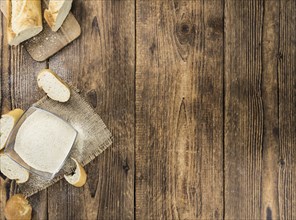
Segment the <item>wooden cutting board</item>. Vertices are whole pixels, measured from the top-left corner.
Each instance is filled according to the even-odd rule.
[[[81,28],[78,22],[75,18],[72,13],[69,13],[62,26],[57,32],[53,32],[47,24],[43,18],[43,31],[36,36],[22,43],[25,47],[28,52],[34,60],[41,62],[47,59],[56,53],[80,36],[81,32]],[[0,9],[6,18],[6,1],[0,1]],[[45,8],[47,8],[47,2],[42,2],[43,13]]]

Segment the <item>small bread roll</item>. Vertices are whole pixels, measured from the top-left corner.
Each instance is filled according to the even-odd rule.
[[[32,208],[27,199],[21,194],[17,194],[13,196],[7,201],[4,211],[4,214],[7,219],[8,220],[31,220],[32,212]]]

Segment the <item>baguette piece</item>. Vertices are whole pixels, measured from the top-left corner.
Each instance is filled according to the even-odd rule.
[[[70,98],[70,90],[69,88],[58,75],[51,70],[49,69],[44,69],[38,74],[37,81],[39,88],[42,88],[47,95],[52,99],[56,101],[63,102],[67,102]]]
[[[71,158],[75,163],[76,165],[76,167],[75,171],[73,175],[64,175],[64,179],[65,178],[67,182],[76,187],[81,187],[85,184],[87,179],[87,175],[83,167],[79,164],[77,160],[73,158]]]
[[[13,196],[8,200],[4,209],[4,214],[7,220],[30,220],[32,215],[32,208],[27,199],[21,194],[17,194]]]
[[[48,7],[48,9],[46,9],[44,13],[44,17],[50,28],[55,32],[61,27],[64,21],[68,15],[71,9],[73,0],[50,0]]]
[[[17,180],[15,181],[19,184],[26,182],[29,178],[29,172],[14,161],[8,156],[5,154],[0,154],[0,169],[3,174],[8,178],[12,180]]]
[[[42,24],[41,4],[41,0],[7,0],[7,16],[8,21],[7,24],[7,31],[8,43],[11,45],[17,45],[26,40],[40,33],[43,29]]]
[[[0,150],[4,148],[8,138],[13,128],[24,112],[22,109],[15,109],[6,114],[1,117],[0,122]]]

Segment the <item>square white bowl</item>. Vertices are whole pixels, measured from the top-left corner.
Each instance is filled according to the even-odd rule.
[[[21,166],[28,170],[30,172],[38,175],[44,179],[53,179],[63,166],[68,157],[73,146],[75,142],[78,132],[66,121],[55,114],[39,108],[31,107],[24,113],[12,131],[7,141],[6,146],[4,152],[12,159]],[[40,113],[43,115],[47,116],[47,120],[53,119],[65,127],[64,128],[60,127],[54,127],[49,128],[47,125],[35,120],[35,126],[39,129],[37,130],[45,131],[38,135],[40,136],[36,136],[28,129],[33,125],[29,125],[26,121],[29,117],[34,117],[33,113]],[[47,147],[51,145],[59,147],[68,147],[63,154],[56,155],[53,150]],[[18,153],[16,147],[17,147],[24,143],[27,146],[26,153]],[[72,134],[67,140],[62,137],[61,132],[66,129]],[[41,138],[46,140],[50,143],[46,146],[42,146],[37,140]],[[53,164],[53,168],[47,169],[41,167],[45,164],[49,164]],[[28,160],[28,155],[35,155],[34,162]],[[21,134],[25,137],[19,137],[18,134],[21,128],[25,134]],[[52,136],[47,136],[46,130],[51,129]],[[38,152],[32,152],[38,150]]]

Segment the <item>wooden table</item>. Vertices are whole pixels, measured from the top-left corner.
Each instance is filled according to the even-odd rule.
[[[135,0],[101,0],[91,1],[75,0],[73,12],[82,27],[82,34],[79,39],[45,62],[39,63],[33,61],[23,47],[10,48],[7,44],[3,18],[1,14],[1,111],[5,112],[16,107],[27,108],[44,94],[37,89],[36,76],[41,69],[48,67],[56,71],[67,81],[77,87],[96,109],[110,129],[114,136],[114,145],[86,167],[89,177],[86,187],[75,188],[62,181],[30,198],[34,211],[34,219],[72,220],[77,219],[191,219],[296,219],[296,0],[251,0],[247,1],[229,0],[189,0],[183,1],[163,0],[159,1]],[[4,218],[2,212],[6,197],[14,193],[16,185],[1,178],[0,220]]]

